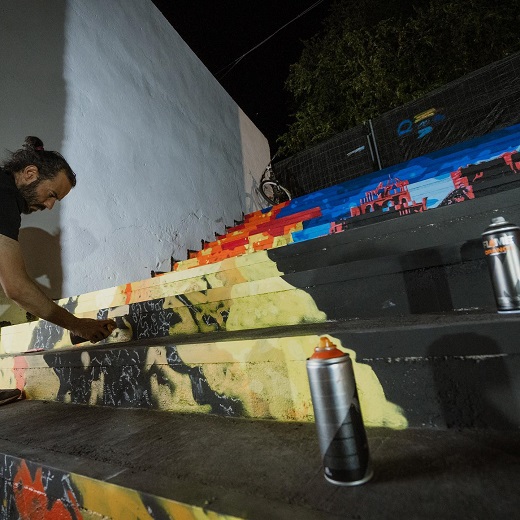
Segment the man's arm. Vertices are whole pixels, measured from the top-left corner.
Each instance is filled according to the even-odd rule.
[[[66,329],[76,335],[87,339],[94,343],[106,338],[116,327],[114,320],[99,320],[77,317],[55,303],[43,293],[28,275],[26,269],[19,243],[15,240],[0,234],[0,283],[7,297],[32,314]]]

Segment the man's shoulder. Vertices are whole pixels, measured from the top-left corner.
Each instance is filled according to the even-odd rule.
[[[2,200],[4,204],[7,203],[7,200],[14,202],[21,212],[23,209],[23,198],[15,183],[14,179],[10,176],[1,171],[0,172],[0,200]]]
[[[7,190],[17,191],[16,185],[13,178],[9,175],[2,169],[0,167],[0,189],[2,189],[2,191]]]
[[[21,224],[21,209],[23,202],[23,198],[16,186],[14,179],[0,170],[0,234],[17,241],[19,229]]]

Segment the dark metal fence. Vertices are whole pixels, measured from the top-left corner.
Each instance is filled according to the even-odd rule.
[[[341,133],[317,145],[286,159],[276,162],[273,166],[281,181],[297,196],[331,186],[368,173],[412,159],[520,122],[520,52],[480,69],[448,84],[417,100],[383,114],[377,118]]]

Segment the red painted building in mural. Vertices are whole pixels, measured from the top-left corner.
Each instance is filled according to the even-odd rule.
[[[350,209],[351,217],[354,217],[375,212],[397,211],[400,215],[404,215],[423,211],[427,209],[427,196],[420,203],[413,201],[408,190],[409,180],[403,181],[397,178],[389,179],[385,186],[382,181],[375,189],[365,192],[365,197],[361,199],[360,204]]]

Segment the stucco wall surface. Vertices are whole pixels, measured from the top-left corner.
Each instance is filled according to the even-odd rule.
[[[201,239],[211,239],[243,214],[259,208],[253,189],[270,157],[267,141],[149,0],[56,0],[52,2],[1,0],[0,60],[1,98],[0,147],[11,150],[19,148],[26,135],[39,135],[47,148],[61,151],[78,175],[78,186],[51,212],[24,217],[20,239],[30,272],[52,298],[65,297],[148,277],[151,270],[168,269],[171,256],[184,260],[187,248],[199,249]]]

